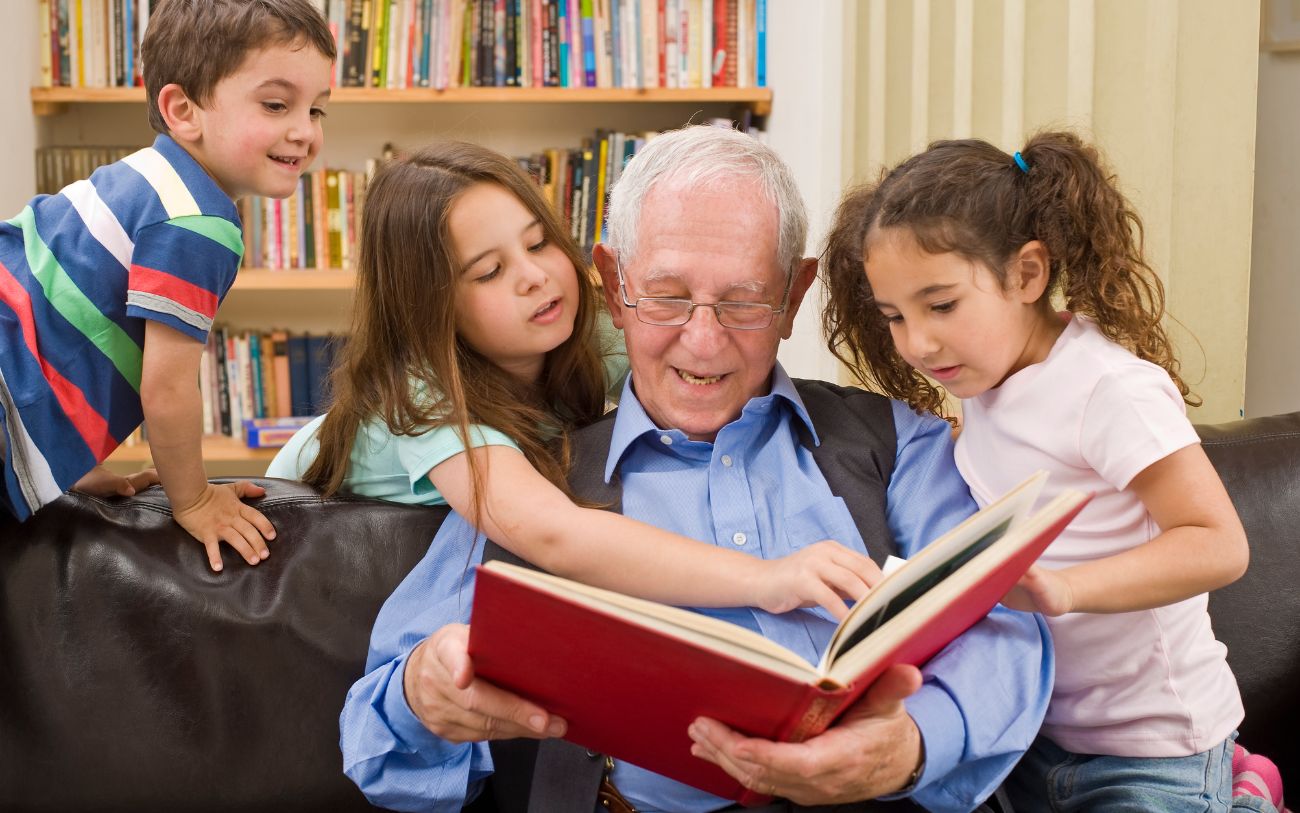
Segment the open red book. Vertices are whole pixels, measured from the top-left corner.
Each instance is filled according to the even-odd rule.
[[[478,568],[468,647],[478,676],[535,702],[568,721],[568,740],[716,794],[750,804],[764,801],[712,764],[692,756],[687,728],[697,716],[709,716],[747,734],[779,741],[800,741],[824,731],[891,663],[922,665],[948,643],[986,615],[1090,498],[1078,492],[1065,492],[1035,513],[1029,513],[1047,475],[1041,472],[921,550],[883,580],[839,624],[820,663],[815,666],[754,632],[689,611],[615,593],[496,561]]]

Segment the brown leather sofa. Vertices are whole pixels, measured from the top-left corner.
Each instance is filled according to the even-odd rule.
[[[280,531],[270,559],[252,569],[227,552],[225,573],[209,572],[200,548],[174,524],[158,488],[126,501],[69,495],[20,526],[0,520],[0,811],[339,811],[372,809],[341,772],[337,718],[346,691],[363,667],[371,622],[383,600],[425,551],[445,511],[346,498],[323,500],[299,484],[263,480],[269,492],[259,505]],[[1226,644],[1247,704],[1241,742],[1276,759],[1293,794],[1300,794],[1300,540],[1300,413],[1200,428],[1208,450],[1237,506],[1251,540],[1252,560],[1248,575],[1210,600],[1216,631]]]

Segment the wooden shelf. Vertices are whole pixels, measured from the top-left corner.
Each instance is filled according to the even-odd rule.
[[[209,435],[203,437],[202,448],[204,462],[246,462],[259,461],[265,463],[270,461],[279,450],[275,448],[250,448],[244,445],[242,440],[221,435]],[[130,463],[144,465],[152,461],[152,457],[148,443],[119,446],[108,458],[109,463]]]
[[[330,104],[533,103],[591,104],[596,103],[708,103],[747,105],[756,115],[767,115],[771,110],[772,92],[771,88],[557,88],[513,88],[481,87],[437,89],[421,88],[397,89],[333,88]],[[31,91],[32,108],[35,115],[55,115],[63,112],[69,104],[96,103],[142,103],[145,99],[143,87],[90,88],[34,87]]]
[[[231,291],[256,292],[349,291],[354,290],[356,277],[353,271],[337,269],[259,269],[249,268],[239,270],[232,287]]]

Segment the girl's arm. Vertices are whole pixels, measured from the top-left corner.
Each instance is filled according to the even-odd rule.
[[[1249,555],[1244,529],[1221,481],[1199,443],[1173,453],[1141,471],[1128,486],[1139,497],[1157,526],[1163,531],[1143,545],[1109,557],[1058,570],[1033,567],[1003,602],[1014,608],[1058,615],[1069,612],[1120,613],[1168,605],[1227,585],[1245,573]]]
[[[881,577],[878,567],[868,558],[833,542],[821,542],[778,560],[767,561],[740,552],[717,548],[628,518],[610,511],[578,507],[535,469],[518,450],[503,446],[483,446],[455,455],[431,469],[427,476],[453,509],[470,520],[475,518],[469,454],[473,454],[485,481],[481,531],[513,553],[550,572],[588,584],[665,603],[700,607],[755,606],[776,614],[803,606],[821,605],[840,618],[848,611],[842,597],[858,598]]]

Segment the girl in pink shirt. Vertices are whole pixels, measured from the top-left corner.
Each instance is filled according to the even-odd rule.
[[[985,505],[1039,468],[1051,472],[1044,499],[1065,488],[1092,491],[1095,498],[1006,598],[1007,606],[1048,615],[1057,654],[1056,685],[1042,733],[1007,783],[1016,811],[1130,810],[1278,810],[1282,791],[1275,766],[1234,746],[1243,706],[1222,645],[1214,638],[1207,611],[1207,592],[1237,580],[1248,563],[1247,539],[1231,502],[1185,414],[1184,402],[1195,404],[1163,327],[1164,295],[1160,281],[1142,255],[1142,224],[1094,149],[1070,133],[1037,134],[1014,156],[979,140],[938,142],[889,171],[879,183],[850,191],[841,204],[824,259],[831,294],[823,317],[831,349],[868,385],[924,411],[943,412],[944,391],[962,399],[963,427],[956,449],[957,464],[979,504]],[[1270,781],[1233,793],[1233,756]]]

